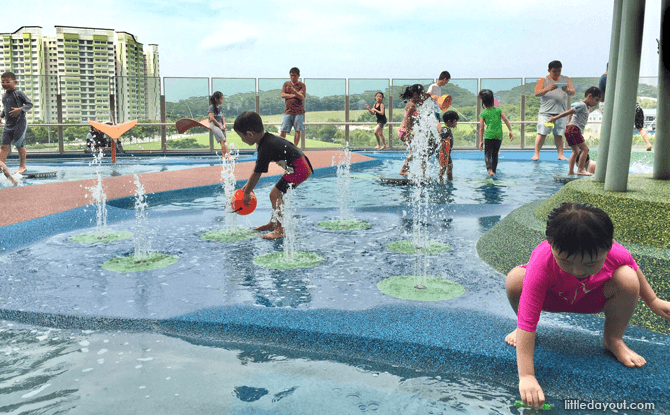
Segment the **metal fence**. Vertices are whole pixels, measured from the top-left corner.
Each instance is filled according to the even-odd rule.
[[[138,125],[123,136],[122,141],[126,150],[161,152],[179,151],[210,152],[220,150],[206,129],[193,129],[184,135],[178,135],[173,123],[180,118],[202,119],[208,117],[209,98],[214,91],[221,91],[224,96],[222,107],[228,127],[241,112],[252,110],[260,113],[269,131],[278,131],[285,105],[279,94],[286,79],[268,78],[146,77],[44,76],[17,76],[18,86],[32,101],[35,107],[27,114],[29,126],[26,136],[26,146],[32,152],[82,152],[89,129],[88,120],[119,123],[139,119]],[[305,132],[301,138],[301,148],[308,149],[343,147],[347,142],[351,148],[371,148],[377,144],[373,132],[377,120],[364,106],[373,106],[376,92],[382,92],[389,122],[384,131],[388,147],[404,147],[395,134],[402,119],[405,103],[399,96],[407,86],[418,83],[427,88],[435,79],[344,79],[305,78],[307,93],[305,104]],[[482,109],[476,95],[480,89],[491,89],[511,123],[515,141],[504,140],[504,147],[533,147],[540,98],[533,95],[538,78],[470,78],[452,80],[442,88],[443,94],[451,94],[453,98],[451,109],[460,115],[458,128],[454,130],[455,147],[474,148],[478,143],[478,117]],[[644,77],[639,80],[638,95],[647,101],[644,106],[655,106],[658,82],[657,77]],[[580,100],[587,88],[598,84],[598,77],[571,78],[577,92],[569,100]],[[586,140],[597,140],[599,121],[596,116],[591,121]],[[234,132],[229,131],[229,140],[238,138]]]

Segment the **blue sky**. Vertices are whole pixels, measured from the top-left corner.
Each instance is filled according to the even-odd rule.
[[[472,0],[468,2],[437,0],[387,0],[380,2],[365,0],[248,0],[172,0],[42,1],[38,0],[4,9],[0,32],[12,32],[24,25],[42,26],[45,34],[54,35],[54,25],[64,25],[109,28],[132,33],[144,44],[159,44],[161,76],[192,76],[270,78],[287,78],[289,68],[298,66],[306,78],[434,78],[445,68],[455,78],[538,77],[546,75],[548,62],[555,59],[562,60],[564,74],[570,76],[598,76],[604,72],[609,54],[613,0],[564,0],[553,2],[539,2],[535,0]],[[656,43],[660,30],[660,0],[647,0],[641,76],[655,76],[658,72]]]

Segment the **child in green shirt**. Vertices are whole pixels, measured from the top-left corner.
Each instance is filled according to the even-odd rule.
[[[496,172],[498,160],[498,154],[503,140],[502,125],[502,121],[504,121],[509,131],[510,140],[513,140],[513,136],[511,126],[509,121],[500,107],[494,107],[494,96],[492,90],[484,89],[479,92],[479,96],[485,109],[480,113],[480,122],[479,131],[480,135],[483,139],[479,146],[480,151],[484,146],[485,152],[485,161],[487,170],[489,176],[493,176]]]

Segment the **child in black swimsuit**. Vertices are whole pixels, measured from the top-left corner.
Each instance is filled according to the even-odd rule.
[[[388,121],[385,112],[385,107],[382,101],[384,96],[382,92],[378,92],[375,96],[376,103],[371,109],[367,103],[365,107],[370,113],[376,115],[377,119],[377,125],[374,131],[375,136],[378,144],[374,149],[385,149],[386,147],[385,139],[383,133],[383,129],[385,125]]]

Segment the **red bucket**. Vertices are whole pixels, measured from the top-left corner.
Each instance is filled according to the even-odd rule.
[[[244,205],[243,199],[244,193],[242,189],[236,191],[231,200],[232,210],[236,213],[240,215],[247,215],[253,212],[257,205],[257,199],[254,192],[251,193],[252,200],[249,205]]]

